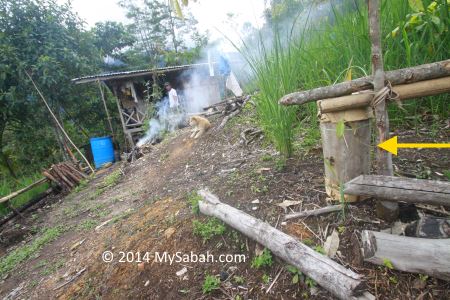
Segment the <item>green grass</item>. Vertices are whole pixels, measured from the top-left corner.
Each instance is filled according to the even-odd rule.
[[[203,238],[204,243],[205,242],[218,235],[222,235],[225,232],[226,228],[222,222],[216,218],[208,218],[207,222],[202,222],[197,220],[193,220],[193,233]]]
[[[321,19],[308,17],[315,12],[315,7],[306,7],[299,24],[292,24],[295,34],[291,35],[290,28],[285,31],[274,30],[272,39],[268,41],[266,32],[261,32],[248,41],[243,41],[241,46],[235,45],[244,56],[253,72],[253,80],[252,85],[259,89],[259,94],[254,98],[259,121],[267,136],[281,153],[288,157],[294,151],[293,142],[296,137],[296,127],[301,127],[303,135],[299,144],[300,148],[313,146],[319,139],[316,104],[311,103],[297,107],[280,107],[277,102],[283,95],[298,90],[305,90],[344,81],[349,68],[353,79],[364,76],[371,73],[371,48],[368,33],[367,3],[362,0],[344,0],[341,6],[331,1],[331,11],[328,16]],[[450,55],[450,38],[448,5],[443,0],[438,19],[432,17],[426,12],[422,18],[424,26],[411,26],[395,37],[390,34],[397,27],[403,28],[413,11],[410,7],[408,1],[400,0],[382,0],[382,32],[385,70],[390,70],[448,59]],[[432,128],[437,126],[435,121],[444,120],[449,117],[450,105],[447,94],[416,100],[411,100],[404,103],[403,110],[393,104],[388,109],[393,127],[405,126],[417,128],[422,122],[421,115],[433,115]],[[432,1],[428,0],[423,2],[426,8]],[[406,117],[418,116],[410,120]]]
[[[16,181],[4,179],[0,180],[0,198],[6,196],[31,184],[35,182],[43,177],[39,172],[33,175],[20,178]],[[49,188],[49,183],[44,183],[44,184],[37,186],[30,190],[12,199],[10,203],[14,208],[18,208],[24,205],[37,196],[45,191]],[[11,211],[5,203],[0,204],[0,217],[7,214]]]
[[[261,254],[257,256],[256,256],[252,259],[251,266],[252,268],[256,268],[258,269],[264,267],[270,267],[273,263],[271,252],[267,249],[265,248]]]
[[[202,287],[203,294],[208,294],[217,289],[220,287],[220,279],[216,277],[211,275],[207,275],[204,280]]]
[[[41,235],[29,244],[19,247],[0,259],[0,277],[4,276],[7,273],[16,268],[16,266],[25,261],[31,258],[36,257],[41,249],[47,244],[57,239],[64,231],[61,225],[56,227],[49,228],[43,231]]]

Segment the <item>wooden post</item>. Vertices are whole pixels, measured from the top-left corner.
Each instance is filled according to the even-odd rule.
[[[95,170],[94,170],[89,162],[83,154],[70,138],[52,111],[47,102],[45,98],[35,83],[31,76],[28,72],[25,72],[31,81],[33,85],[43,101],[46,107],[55,121],[55,122],[66,138],[70,143],[77,151],[83,159],[92,172],[93,173],[95,173]]]
[[[380,0],[368,0],[369,18],[369,23],[371,44],[371,54],[374,92],[376,93],[383,89],[385,85],[385,78],[383,62],[381,39],[380,16]],[[384,142],[385,140],[389,139],[389,119],[388,117],[386,101],[383,100],[375,106],[374,110],[375,112],[376,126],[378,131],[378,143]],[[393,176],[392,154],[377,147],[377,168],[378,174],[382,175]],[[385,220],[392,221],[398,217],[398,203],[383,201],[377,201],[377,216]]]
[[[131,136],[127,131],[126,125],[125,121],[123,117],[122,110],[119,100],[118,94],[117,87],[115,84],[113,87],[113,91],[115,98],[119,114],[122,125],[124,136],[125,134],[125,140],[129,143],[131,148],[135,147],[134,146],[134,143]],[[126,144],[125,147],[126,149]]]
[[[112,124],[111,119],[108,108],[107,107],[106,101],[103,89],[102,84],[99,79],[97,81],[101,95],[102,101],[104,105],[105,110],[107,117],[108,122],[111,133],[111,134],[114,140],[114,132]]]

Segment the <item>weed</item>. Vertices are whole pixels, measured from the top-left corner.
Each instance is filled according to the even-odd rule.
[[[224,225],[221,221],[216,218],[210,218],[205,222],[203,222],[196,220],[193,221],[193,233],[202,237],[204,242],[208,241],[208,240],[217,235],[222,235],[225,231],[226,229]]]
[[[450,170],[446,170],[443,172],[445,176],[447,179],[448,180],[450,181]]]
[[[299,282],[300,278],[303,275],[296,267],[289,265],[287,267],[286,265],[286,270],[293,274],[292,281],[293,284],[297,284]]]
[[[302,244],[303,243],[306,245],[311,247],[312,246],[315,244],[313,240],[309,238],[306,238],[302,240]]]
[[[19,264],[23,262],[32,257],[36,256],[43,246],[57,239],[64,231],[61,225],[56,227],[46,229],[43,233],[30,244],[29,245],[25,245],[14,250],[5,256],[0,259],[0,276],[4,275],[15,268]]]
[[[74,194],[78,193],[83,190],[88,186],[89,181],[86,179],[84,179],[80,181],[79,185],[74,188],[73,191]]]
[[[305,282],[306,285],[310,288],[312,288],[316,286],[317,284],[314,280],[309,277],[306,277]]]
[[[266,274],[263,274],[262,278],[262,282],[265,284],[268,284],[270,281],[270,276]]]
[[[87,219],[88,220],[84,220],[82,223],[78,225],[77,229],[80,230],[88,231],[93,229],[98,225],[98,221],[91,219]]]
[[[217,289],[220,287],[220,279],[216,277],[211,275],[207,275],[204,280],[202,288],[203,294],[208,294]]]
[[[40,273],[42,276],[46,276],[50,275],[54,273],[58,270],[62,268],[64,266],[65,262],[63,259],[59,259],[59,260],[50,265],[47,265],[47,267],[43,269]]]
[[[387,268],[391,270],[394,269],[392,262],[388,259],[383,259],[383,265]]]
[[[237,284],[241,285],[245,283],[245,278],[243,276],[239,276],[235,275],[233,278],[234,282]]]
[[[270,267],[273,263],[271,252],[267,249],[265,248],[261,254],[257,256],[254,257],[251,263],[251,267],[259,269],[259,268],[268,266]]]
[[[323,247],[320,245],[316,245],[313,249],[317,252],[322,254],[325,255],[325,251]]]
[[[264,154],[261,158],[262,161],[265,162],[272,161],[273,159],[272,155],[266,154]]]
[[[281,158],[277,158],[275,161],[275,170],[279,172],[281,172],[285,169],[286,165],[286,158],[282,157]]]
[[[427,275],[419,274],[419,278],[422,282],[426,282],[428,280],[429,276]]]
[[[202,199],[202,198],[195,190],[188,195],[188,202],[190,203],[192,212],[193,213],[197,215],[200,213],[199,204],[199,203]]]
[[[114,171],[110,174],[104,179],[103,183],[105,187],[110,187],[116,185],[119,181],[121,177],[122,174],[120,169]]]

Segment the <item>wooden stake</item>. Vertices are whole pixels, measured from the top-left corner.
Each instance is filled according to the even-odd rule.
[[[94,170],[89,162],[80,150],[73,142],[68,135],[61,124],[52,111],[47,102],[45,98],[39,89],[29,73],[26,70],[25,73],[28,76],[36,90],[40,96],[49,112],[64,135],[70,143],[77,151],[81,156],[85,162],[92,172],[93,173],[95,173],[95,170]]]
[[[380,0],[368,0],[369,18],[369,22],[372,56],[371,54],[374,92],[376,93],[383,89],[385,85],[385,78],[383,62],[381,39],[380,18]],[[386,101],[383,100],[374,107],[376,124],[378,132],[378,144],[383,142],[389,138],[389,121]],[[379,175],[393,176],[392,154],[377,147],[377,170]],[[395,220],[398,216],[399,210],[398,203],[383,201],[377,201],[377,216],[385,220],[390,221]]]

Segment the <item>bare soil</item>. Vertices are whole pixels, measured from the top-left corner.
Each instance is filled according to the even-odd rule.
[[[314,247],[322,245],[327,236],[335,229],[339,231],[340,243],[337,261],[345,266],[365,275],[370,292],[380,299],[450,299],[450,284],[436,279],[396,271],[362,262],[359,253],[359,232],[364,229],[379,230],[390,226],[374,216],[374,200],[368,200],[352,204],[346,214],[339,213],[281,222],[286,212],[317,208],[330,204],[324,191],[323,165],[320,146],[299,150],[296,155],[285,162],[264,139],[257,139],[248,145],[242,142],[240,133],[249,128],[258,129],[250,112],[246,111],[230,121],[223,130],[212,129],[199,140],[189,139],[189,128],[177,131],[132,164],[117,163],[112,167],[99,173],[83,190],[62,197],[52,196],[44,206],[25,214],[25,219],[17,218],[2,228],[0,253],[3,257],[12,250],[30,243],[39,235],[40,229],[63,225],[64,232],[58,239],[46,245],[33,257],[20,264],[1,280],[0,296],[22,299],[333,299],[330,294],[301,277],[299,283],[292,283],[293,275],[285,269],[285,263],[275,258],[272,266],[259,269],[251,267],[251,261],[259,247],[251,240],[228,227],[224,234],[205,241],[193,233],[193,220],[207,220],[205,216],[193,214],[189,201],[189,194],[206,186],[223,201],[263,220]],[[402,150],[399,157],[393,158],[398,175],[445,180],[444,171],[450,169],[450,156],[449,151],[423,150]],[[212,254],[244,254],[247,262],[235,263],[160,263],[153,260],[155,252],[206,254],[208,250]],[[444,124],[433,132],[425,128],[417,132],[407,131],[395,132],[407,141],[449,141],[449,128]],[[152,259],[147,263],[119,262],[120,251],[144,254],[148,251]],[[220,288],[207,295],[201,291],[206,274],[221,277]],[[111,173],[122,172],[119,182],[103,190],[104,181]],[[276,205],[285,200],[302,201],[286,211]],[[107,263],[102,260],[103,251],[111,251],[115,257],[113,262]],[[176,273],[185,267],[187,272],[179,277]],[[221,122],[219,117],[212,122],[215,127]],[[278,280],[267,291],[279,273]],[[74,275],[86,268],[78,277]]]

